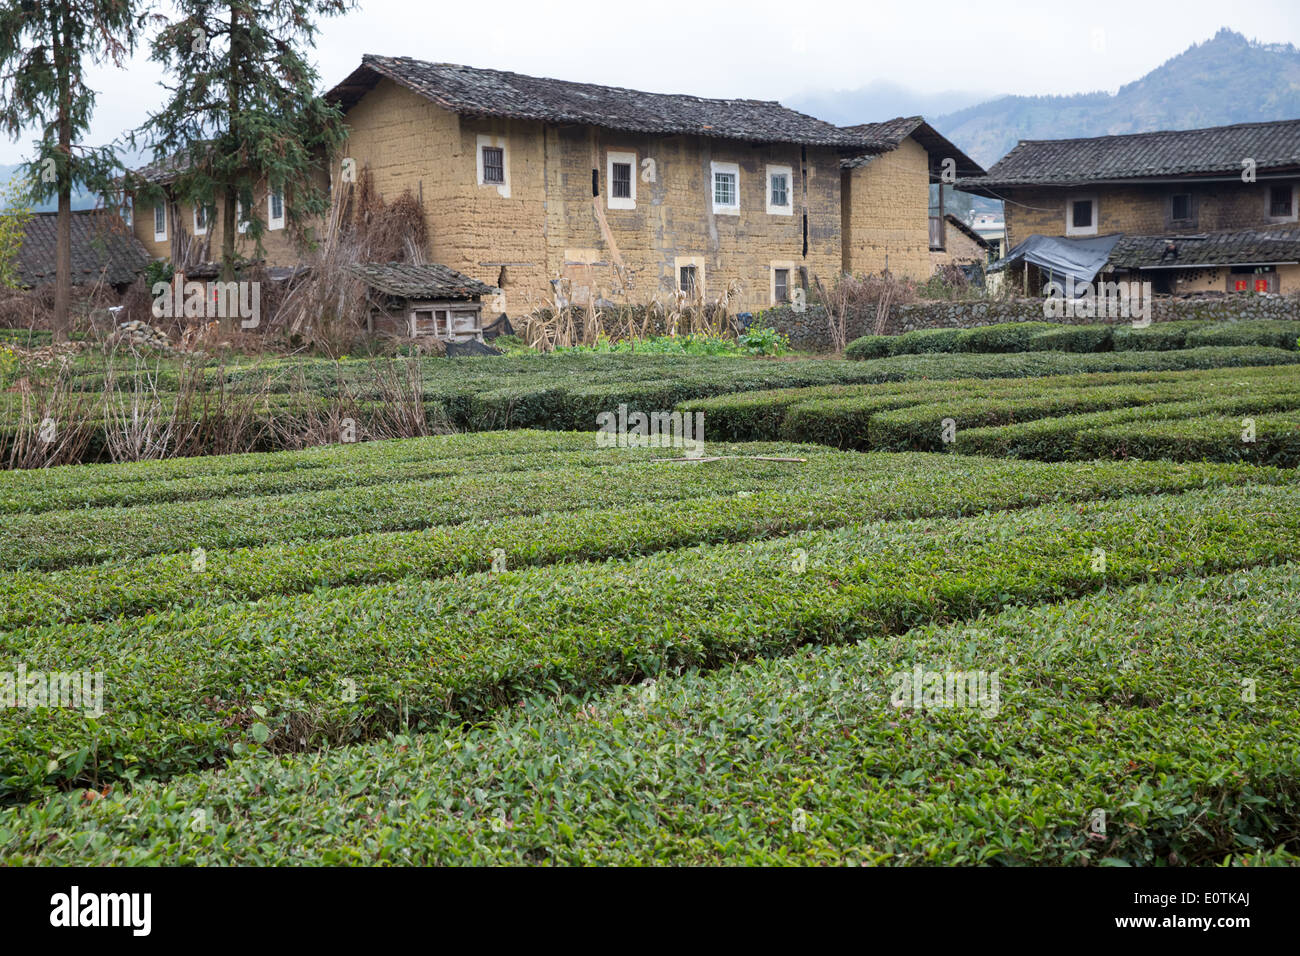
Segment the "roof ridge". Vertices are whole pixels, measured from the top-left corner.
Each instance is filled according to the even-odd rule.
[[[776,100],[700,96],[692,93],[666,93],[520,73],[512,71],[368,53],[363,55],[360,66],[326,95],[347,110],[373,87],[378,77],[386,78],[450,112],[471,116],[503,117],[550,123],[581,125],[643,134],[699,136],[759,143],[812,145],[835,149],[860,147],[859,138],[826,121],[791,108]]]
[[[1137,132],[1104,134],[1098,136],[1034,139],[1022,139],[1018,141],[1017,148],[1022,145],[1050,143],[1068,143],[1112,139],[1123,139],[1150,136],[1210,132],[1253,127],[1276,126],[1291,124],[1300,124],[1300,117],[1282,120],[1264,121],[1252,121],[1214,126],[1179,129],[1166,129]]]
[[[394,60],[427,66],[492,73],[500,76],[519,77],[524,79],[566,84],[574,86],[591,87],[617,92],[669,97],[714,103],[742,103],[766,106],[774,106],[794,112],[799,112],[776,100],[768,100],[743,97],[708,97],[690,93],[664,92],[589,82],[501,69],[493,67],[480,67],[467,64],[442,61],[430,61],[407,56],[390,57],[378,54],[363,54],[363,62],[367,59]],[[821,122],[826,122],[809,114],[799,113]]]

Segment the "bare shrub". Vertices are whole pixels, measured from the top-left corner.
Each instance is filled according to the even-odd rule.
[[[274,390],[271,372],[246,369],[241,389],[231,389],[224,363],[209,367],[202,358],[195,358],[184,366],[186,373],[179,378],[175,409],[176,421],[189,423],[175,449],[175,456],[232,454],[261,450],[270,450],[278,447],[272,439],[273,402],[281,398]]]
[[[870,320],[873,334],[884,334],[892,306],[915,302],[918,294],[913,280],[897,277],[887,270],[875,274],[860,276],[842,274],[829,286],[820,279],[816,279],[817,300],[827,311],[828,333],[834,350],[842,351],[848,341],[851,319]]]
[[[554,303],[534,304],[520,322],[520,333],[529,346],[542,352],[581,345],[592,345],[603,339],[614,341],[637,341],[658,334],[673,336],[699,334],[734,338],[740,330],[734,309],[744,285],[738,280],[731,280],[717,298],[709,299],[699,290],[676,290],[665,298],[658,296],[640,303],[574,305],[572,299],[572,280],[568,277],[558,277],[551,282],[556,294]]]
[[[365,285],[351,274],[350,267],[357,262],[426,262],[428,235],[423,204],[408,190],[389,204],[376,191],[370,170],[364,169],[355,184],[341,182],[341,169],[336,175],[337,187],[318,242],[305,259],[306,271],[302,277],[291,281],[275,311],[265,310],[275,331],[294,340],[300,339],[333,355],[349,350],[361,335],[369,308]]]
[[[84,461],[90,452],[94,433],[94,395],[79,390],[75,369],[70,362],[60,361],[45,369],[25,368],[14,388],[5,393],[4,422],[13,422],[0,436],[3,441],[5,466],[12,469],[46,467]]]
[[[158,388],[158,363],[150,368],[146,359],[136,353],[126,387],[119,385],[119,374],[111,356],[106,366],[102,398],[104,440],[108,456],[115,462],[159,459],[166,457],[173,444],[174,430],[177,424],[174,408],[167,408]]]
[[[378,394],[378,406],[371,418],[371,430],[377,437],[390,438],[420,437],[431,433],[425,410],[422,370],[418,359],[389,359],[373,362],[375,387]]]

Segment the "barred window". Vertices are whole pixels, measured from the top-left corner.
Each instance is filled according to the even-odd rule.
[[[1270,190],[1270,217],[1277,218],[1286,218],[1292,216],[1292,186],[1273,186]]]
[[[1089,227],[1093,225],[1092,219],[1093,215],[1092,201],[1088,200],[1080,200],[1073,203],[1073,224],[1076,229]]]
[[[505,180],[504,169],[504,149],[500,147],[494,147],[482,146],[483,182],[489,184],[504,184]]]
[[[697,270],[696,266],[690,265],[680,267],[679,285],[682,292],[693,295],[696,290],[696,282]]]
[[[611,195],[615,198],[631,198],[632,192],[631,172],[631,164],[615,162],[612,167]]]

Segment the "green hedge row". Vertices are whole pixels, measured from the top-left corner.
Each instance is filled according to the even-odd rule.
[[[227,770],[144,784],[87,805],[79,792],[0,812],[0,865],[642,865],[647,861],[684,865],[1205,865],[1297,862],[1291,823],[1300,811],[1296,780],[1300,568],[1289,565],[1130,588],[1042,607],[1011,609],[973,625],[926,625],[895,638],[824,648],[609,691],[596,699],[532,698],[490,723],[269,760],[258,754],[235,760]],[[989,718],[970,708],[895,708],[893,675],[917,668],[998,674],[998,712]],[[1094,810],[1105,813],[1106,840],[1095,840]],[[1247,678],[1258,686],[1249,703],[1240,689]]]
[[[917,382],[841,389],[832,393],[818,389],[725,396],[682,406],[705,413],[705,433],[816,442],[844,449],[887,451],[972,451],[973,445],[952,441],[944,427],[949,420],[958,437],[974,431],[983,439],[991,426],[1023,427],[1026,422],[1042,419],[1070,419],[1085,413],[1116,409],[1122,421],[1142,407],[1196,400],[1188,413],[1202,416],[1222,402],[1233,410],[1257,396],[1272,408],[1300,407],[1300,383],[1293,368],[1279,366],[1198,372],[1052,376],[1042,378]],[[997,447],[996,434],[983,448]],[[1049,421],[1044,434],[1055,431]]]
[[[71,708],[0,710],[0,792],[6,800],[29,799],[45,788],[169,776],[214,764],[251,746],[296,751],[475,719],[532,694],[580,693],[685,667],[710,667],[744,658],[782,653],[806,643],[837,643],[904,632],[917,625],[968,618],[1015,604],[1036,604],[1157,579],[1221,572],[1300,559],[1300,491],[1293,486],[1250,487],[1094,503],[1084,508],[1072,503],[954,520],[856,525],[765,542],[681,550],[620,562],[323,591],[211,608],[173,609],[146,617],[11,632],[7,651],[33,671],[95,670],[105,674],[105,713],[96,717]],[[1109,555],[1104,572],[1093,568],[1098,547]]]
[[[900,355],[869,363],[846,361],[770,361],[724,357],[614,355],[606,356],[526,356],[519,359],[425,360],[424,398],[442,409],[454,427],[471,429],[536,428],[567,430],[593,430],[597,414],[627,404],[631,409],[666,410],[687,402],[725,394],[761,390],[861,384],[919,379],[1020,377],[1081,372],[1207,368],[1300,361],[1300,355],[1286,350],[1237,347],[1192,349],[1161,357],[1130,355],[1065,355],[1056,353]],[[343,374],[364,378],[368,366],[348,366]]]
[[[865,386],[836,386],[802,389],[768,390],[733,394],[683,403],[681,407],[685,412],[704,412],[706,439],[726,441],[762,441],[780,438],[799,440],[800,427],[794,424],[785,425],[790,412],[797,407],[842,400],[861,401],[869,398],[883,402],[882,407],[895,407],[908,404],[932,392],[933,384],[926,382],[904,382]]]
[[[525,356],[463,360],[427,359],[419,362],[427,427],[433,430],[542,428],[552,430],[595,430],[597,415],[625,404],[636,410],[667,410],[687,402],[738,392],[938,379],[1026,377],[1092,372],[1162,370],[1258,365],[1300,361],[1300,353],[1282,349],[1237,346],[1200,348],[1154,353],[1120,352],[1089,354],[1055,352],[899,354],[869,362],[808,360],[778,361],[725,357],[610,355]],[[339,390],[362,397],[347,404],[378,420],[388,413],[375,381],[376,367],[372,362],[328,362],[309,360],[223,370],[230,388],[260,394],[268,374],[276,378],[273,395],[263,414],[261,437],[252,449],[271,452],[308,430],[312,421],[339,408]],[[1010,347],[999,343],[1034,329],[1023,323],[1009,329],[966,330],[958,335],[987,341],[985,347]],[[0,425],[0,458],[16,436],[17,405],[11,402]],[[107,459],[108,453],[103,423],[89,422],[93,434],[88,460]],[[753,434],[736,434],[736,440],[753,439]],[[309,402],[311,415],[301,409]]]
[[[956,430],[1004,425],[1121,409],[1133,410],[1152,405],[1167,405],[1184,401],[1199,401],[1200,408],[1238,406],[1248,397],[1258,396],[1272,407],[1300,407],[1300,377],[1243,374],[1207,378],[1192,372],[1179,380],[1147,384],[1096,385],[1086,388],[1023,389],[983,396],[948,398],[943,401],[878,412],[862,423],[864,444],[858,447],[881,451],[942,451],[956,444],[943,442],[944,422],[951,420]]]
[[[1198,400],[1155,404],[991,427],[958,430],[954,447],[958,453],[1057,461],[1074,460],[1090,457],[1088,451],[1079,444],[1079,436],[1086,432],[1137,422],[1200,418],[1218,415],[1263,415],[1300,409],[1300,393],[1285,387],[1250,387],[1243,384],[1238,393]],[[1224,460],[1219,456],[1213,456],[1214,460]]]
[[[846,359],[867,360],[899,355],[943,352],[998,353],[1045,351],[1085,352],[1120,351],[1167,351],[1208,346],[1258,346],[1297,350],[1300,337],[1300,321],[1264,320],[1212,323],[1200,320],[1177,320],[1135,329],[1131,324],[1066,325],[1034,321],[1001,323],[964,329],[939,329],[919,330],[895,336],[867,335],[853,341],[845,349]]]
[[[190,554],[154,554],[59,570],[0,573],[0,631],[155,612],[167,609],[245,601],[324,588],[488,571],[498,548],[510,567],[620,558],[700,545],[749,540],[871,520],[962,515],[1032,506],[1058,500],[1084,501],[1124,495],[1179,492],[1201,487],[1298,481],[1294,471],[1211,465],[1176,469],[1136,462],[1050,465],[961,456],[851,455],[824,450],[808,452],[806,465],[721,462],[698,466],[653,466],[714,470],[706,484],[681,475],[687,491],[708,496],[630,503],[608,508],[545,513],[404,532],[380,532],[207,551],[203,573],[195,573]]]
[[[1191,331],[1186,338],[1186,347],[1252,345],[1259,345],[1290,349],[1295,349],[1300,338],[1300,321],[1259,320],[1228,323],[1218,323]]]
[[[467,440],[477,433],[327,447],[249,456],[266,460],[266,470],[258,471],[238,461],[240,456],[224,456],[230,469],[173,477],[89,481],[82,485],[59,483],[47,489],[30,482],[10,482],[0,473],[0,513],[30,513],[103,507],[132,507],[141,505],[234,498],[243,499],[447,477],[503,473],[556,467],[589,468],[661,456],[663,449],[619,449],[620,458],[613,458],[609,450],[595,448],[592,433],[524,432],[497,433],[504,439],[500,452],[483,447],[472,453],[473,445]],[[311,455],[340,447],[357,449],[355,455]],[[60,469],[8,473],[15,476],[50,474]],[[168,460],[175,463],[212,461],[211,457]]]
[[[1202,417],[1131,422],[1081,431],[1075,438],[1077,453],[1093,458],[1129,458],[1232,462],[1243,462],[1292,468],[1300,464],[1300,413],[1294,411],[1275,413],[1247,409],[1247,416],[1216,414]]]
[[[1180,320],[1176,321],[1156,323],[1143,328],[1135,327],[1130,324],[1115,326],[1112,333],[1111,344],[1114,349],[1120,351],[1166,351],[1179,350],[1187,347],[1186,340],[1190,333],[1206,326],[1207,322],[1199,320]]]
[[[66,495],[71,507],[81,507],[75,496],[117,486],[124,488],[144,482],[195,482],[244,475],[266,475],[321,468],[358,467],[417,461],[435,457],[456,468],[458,460],[481,456],[498,457],[591,449],[591,435],[518,431],[506,433],[438,435],[395,441],[323,445],[299,450],[207,456],[108,464],[96,463],[0,473],[0,501],[11,495],[30,501],[45,493]]]
[[[10,515],[0,546],[0,569],[50,569],[163,553],[190,553],[193,548],[234,548],[284,541],[305,541],[377,531],[409,530],[488,519],[673,500],[746,489],[790,474],[790,467],[780,462],[738,462],[722,468],[649,463],[651,457],[680,457],[680,449],[593,449],[578,459],[585,467],[558,467],[554,455],[527,463],[536,467],[514,470],[505,467],[382,484],[351,485],[279,495],[172,501],[128,507],[106,507]],[[744,449],[749,454],[788,453],[785,445]]]

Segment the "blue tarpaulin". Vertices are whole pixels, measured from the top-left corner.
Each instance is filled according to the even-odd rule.
[[[988,271],[996,272],[1021,262],[1027,262],[1048,273],[1050,278],[1067,277],[1078,283],[1091,282],[1107,263],[1112,249],[1123,236],[1118,233],[1100,237],[1072,238],[1031,235],[1008,252],[1006,256],[991,265]]]

